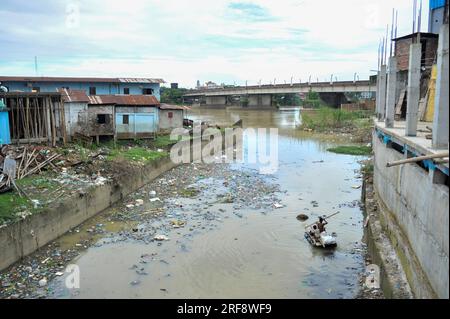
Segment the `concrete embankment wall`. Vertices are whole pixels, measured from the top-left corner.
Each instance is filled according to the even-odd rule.
[[[116,182],[90,188],[83,193],[78,193],[66,199],[55,207],[51,207],[40,213],[28,217],[4,228],[0,229],[0,269],[4,269],[20,259],[62,235],[72,228],[77,226],[91,217],[106,209],[132,192],[138,189],[151,181],[163,173],[176,166],[171,162],[170,158],[164,158],[141,167],[136,167],[133,173],[124,174],[118,178]]]
[[[449,190],[447,185],[433,183],[432,172],[428,172],[416,163],[396,166],[389,168],[385,167],[387,162],[404,159],[404,155],[384,144],[375,133],[373,137],[374,159],[374,187],[380,204],[383,229],[391,241],[406,273],[407,279],[416,298],[449,298]]]
[[[0,270],[4,269],[43,246],[56,239],[73,228],[106,209],[126,196],[147,184],[162,174],[179,165],[172,162],[169,157],[165,157],[141,167],[136,167],[122,174],[113,181],[104,185],[94,186],[81,193],[76,193],[58,204],[43,211],[0,229]],[[200,159],[201,154],[194,155],[191,147],[191,159],[195,161]],[[184,143],[192,143],[191,140]]]

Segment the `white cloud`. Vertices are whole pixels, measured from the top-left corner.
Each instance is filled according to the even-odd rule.
[[[0,39],[0,44],[7,61],[0,61],[0,74],[33,74],[32,57],[39,55],[40,69],[45,75],[112,76],[139,76],[162,77],[168,81],[191,87],[195,85],[197,79],[204,81],[228,82],[233,81],[255,83],[261,79],[265,84],[277,77],[277,82],[311,78],[328,79],[332,73],[340,79],[352,79],[355,71],[362,78],[367,78],[376,65],[378,42],[391,18],[392,7],[399,9],[399,35],[411,33],[411,0],[332,0],[324,1],[310,0],[210,1],[146,0],[110,1],[96,0],[70,0],[66,4],[78,6],[80,12],[78,27],[72,28],[67,23],[68,14],[63,5],[50,15],[34,15],[23,6],[17,7],[16,11],[0,12],[0,27],[8,32]],[[245,3],[248,7],[244,10],[230,9],[230,3]],[[424,5],[423,27],[426,25],[428,8]],[[258,11],[251,17],[252,6]],[[19,49],[25,46],[27,50]]]

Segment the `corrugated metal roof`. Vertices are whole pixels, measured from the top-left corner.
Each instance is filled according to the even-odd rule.
[[[190,110],[190,107],[182,105],[172,105],[163,103],[159,105],[159,108],[165,110]]]
[[[73,90],[61,89],[58,91],[62,94],[62,98],[64,102],[69,102],[67,103],[74,102],[89,102],[89,99],[84,90]]]
[[[144,78],[118,78],[119,82],[130,83],[164,83],[166,82],[162,79]]]
[[[437,34],[424,32],[420,32],[420,37],[423,38],[437,38],[440,36]],[[415,33],[414,33],[399,37],[392,39],[392,41],[394,41],[406,39],[411,38],[418,35],[419,33],[417,32]]]
[[[88,103],[93,105],[98,104],[103,104],[101,105],[109,104],[122,105],[145,106],[157,106],[161,103],[157,100],[155,96],[147,95],[90,95],[92,96],[87,96],[89,100]]]
[[[140,83],[144,84],[149,83],[165,83],[163,79],[157,78],[108,78],[86,77],[39,77],[17,76],[0,76],[0,81],[7,81],[30,82],[81,82],[92,83],[96,82],[109,83]]]

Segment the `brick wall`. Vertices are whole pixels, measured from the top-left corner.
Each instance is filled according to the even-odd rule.
[[[395,55],[397,58],[397,70],[402,71],[408,70],[409,66],[409,49],[412,42],[412,38],[406,38],[408,39],[403,39],[396,41],[395,50]],[[438,43],[438,38],[428,38],[422,39],[426,44],[421,44],[425,47],[425,67],[431,68],[434,61],[437,49]]]

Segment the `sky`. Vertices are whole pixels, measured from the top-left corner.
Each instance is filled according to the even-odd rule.
[[[398,9],[398,36],[412,33],[412,0],[261,0],[257,1],[225,0],[37,0],[2,0],[0,4],[0,75],[124,77],[140,77],[163,78],[167,83],[176,82],[183,87],[195,87],[197,81],[244,85],[308,81],[329,81],[331,77],[340,80],[353,80],[356,72],[359,79],[367,79],[377,67],[377,52],[380,39],[386,32],[386,25],[391,23],[392,8]],[[427,31],[428,1],[424,0],[421,31]],[[35,65],[35,56],[37,60],[37,71]]]

